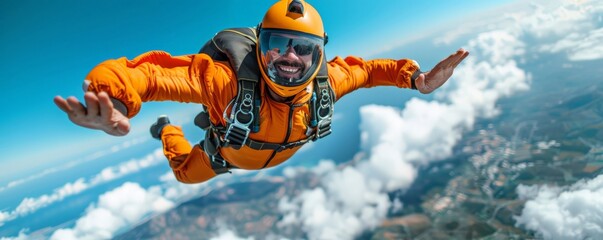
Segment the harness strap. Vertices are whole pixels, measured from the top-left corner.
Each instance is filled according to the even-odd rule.
[[[328,80],[327,62],[324,53],[321,66],[317,75],[314,80],[315,87],[312,96],[310,110],[311,118],[310,127],[315,129],[314,134],[307,138],[294,142],[279,144],[256,141],[249,138],[250,132],[258,132],[260,124],[259,114],[261,99],[259,85],[259,68],[254,50],[257,43],[257,36],[254,28],[234,28],[221,31],[203,46],[199,53],[205,53],[215,60],[228,60],[237,76],[238,93],[231,103],[233,104],[229,117],[224,113],[227,122],[226,126],[216,126],[211,123],[208,112],[201,112],[195,119],[195,124],[206,130],[205,140],[201,141],[200,145],[211,159],[212,169],[218,174],[229,172],[229,169],[234,167],[221,157],[218,148],[228,146],[238,150],[244,145],[255,150],[273,150],[278,152],[300,146],[310,141],[314,141],[328,135],[332,132],[331,127],[332,118],[336,96]]]
[[[255,53],[255,49],[257,42],[257,36],[254,28],[233,28],[218,32],[213,38],[204,45],[200,52],[207,54],[216,60],[228,60],[237,77],[238,87],[238,91],[231,110],[230,116],[226,121],[228,122],[226,131],[224,137],[224,146],[228,145],[238,150],[247,140],[250,132],[258,132],[259,130],[259,111],[261,102],[258,82],[260,78],[259,73],[259,69]]]
[[[311,117],[310,126],[315,128],[315,135],[313,139],[314,141],[328,135],[332,132],[331,127],[332,117],[334,109],[335,95],[333,90],[329,82],[326,55],[323,55],[322,63],[318,73],[314,80],[315,85],[312,97],[310,102],[311,106],[310,107]]]
[[[227,131],[224,138],[226,142],[226,144],[236,149],[240,149],[241,146],[245,144],[251,131],[250,127],[253,123],[259,111],[255,109],[256,101],[256,83],[254,82],[243,80],[238,80],[239,89],[239,93],[232,108]]]
[[[206,152],[211,155],[217,155],[219,147],[225,146],[225,140],[220,138],[219,136],[223,136],[226,132],[226,128],[217,127],[213,127],[213,128],[206,130],[206,135],[204,139],[200,143],[203,147]],[[252,149],[257,150],[275,150],[279,152],[283,150],[293,148],[304,144],[311,141],[315,140],[315,136],[313,135],[310,137],[297,141],[284,144],[276,143],[271,143],[253,140],[248,138],[245,145]]]
[[[328,80],[328,76],[326,74],[322,75],[315,78],[315,90],[311,102],[311,112],[312,116],[311,125],[316,128],[314,140],[322,138],[329,135],[332,131],[331,126],[334,107],[335,96],[333,91]],[[324,70],[326,73],[326,64],[324,64]],[[321,68],[321,73],[323,70]]]
[[[289,149],[303,145],[308,142],[313,140],[315,138],[312,137],[304,139],[294,142],[292,142],[284,144],[271,143],[255,141],[248,138],[248,142],[245,144],[250,148],[251,148],[255,150],[274,150],[278,152],[283,151],[281,150]]]
[[[218,153],[213,154],[209,154],[208,149],[206,149],[206,145],[208,145],[203,139],[198,146],[206,153],[209,158],[212,169],[216,174],[217,175],[227,173],[231,173],[231,171],[230,170],[237,167],[231,164],[227,161]]]

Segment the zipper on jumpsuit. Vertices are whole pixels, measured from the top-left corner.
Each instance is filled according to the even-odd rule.
[[[294,110],[295,107],[299,107],[296,105],[290,105],[289,108],[288,123],[288,127],[284,141],[282,144],[286,144],[289,140],[290,135],[292,126],[292,117]],[[271,161],[273,159],[277,152],[277,150],[273,150],[273,152],[270,157],[263,166],[262,169],[266,167]]]

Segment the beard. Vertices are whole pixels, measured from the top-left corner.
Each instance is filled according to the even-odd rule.
[[[279,80],[284,81],[284,83],[292,83],[296,80],[300,79],[305,71],[306,67],[303,63],[296,61],[290,61],[283,59],[278,59],[271,64],[270,69],[273,72],[272,77]]]

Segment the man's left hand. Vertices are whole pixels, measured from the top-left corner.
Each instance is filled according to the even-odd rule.
[[[453,54],[444,59],[437,64],[431,71],[420,74],[415,81],[416,87],[421,93],[426,94],[430,93],[444,84],[452,75],[454,70],[470,53],[466,50],[461,48]]]

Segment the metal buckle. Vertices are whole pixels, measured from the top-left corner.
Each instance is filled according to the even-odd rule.
[[[216,156],[211,156],[211,161],[220,165],[222,165],[222,167],[227,167],[227,162],[225,160],[214,157]]]
[[[230,124],[226,133],[225,137],[225,141],[234,148],[238,150],[241,146],[245,144],[248,138],[250,131],[249,127],[238,122],[237,122]]]
[[[234,121],[229,126],[224,137],[226,142],[232,147],[237,150],[241,148],[246,142],[251,131],[249,127],[253,121],[254,117],[252,110],[253,110],[252,102],[250,94],[245,94],[244,98],[241,103],[241,106],[235,112],[232,117]],[[244,115],[249,115],[249,120],[246,122],[239,122],[239,116]],[[235,102],[234,110],[237,107]]]
[[[331,134],[332,130],[331,129],[331,120],[330,118],[327,118],[320,120],[316,129],[317,129],[317,133],[316,134],[317,138],[322,138],[330,134]]]
[[[227,162],[223,159],[218,158],[215,156],[210,156],[212,165],[212,169],[216,174],[231,173],[231,172],[229,169],[229,163]]]
[[[318,123],[316,129],[317,129],[316,136],[318,138],[323,138],[331,133],[331,116],[333,109],[331,97],[327,89],[321,89],[321,96],[319,104],[318,109],[316,109],[316,115],[318,115]]]
[[[288,149],[303,145],[307,142],[297,141],[297,142],[293,142],[281,145],[280,147],[276,149],[276,152],[280,152],[286,149]]]
[[[293,143],[288,143],[281,145],[277,150],[276,148],[276,152],[280,152],[286,149],[292,148],[296,146],[296,142],[291,142]]]

